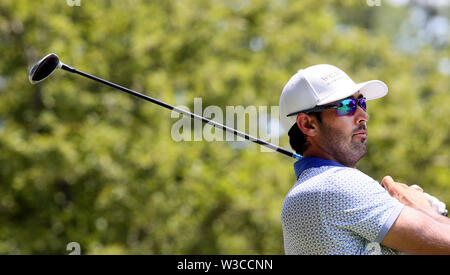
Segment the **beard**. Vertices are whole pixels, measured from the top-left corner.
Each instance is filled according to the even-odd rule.
[[[322,134],[319,139],[320,143],[323,147],[324,150],[330,154],[336,159],[338,163],[342,164],[348,167],[355,167],[356,163],[366,154],[367,150],[366,146],[367,138],[361,138],[361,140],[354,140],[353,134],[355,131],[366,130],[366,125],[361,125],[352,131],[350,134],[346,133],[342,130],[334,128],[330,126],[324,125],[323,122],[320,126],[320,130]]]

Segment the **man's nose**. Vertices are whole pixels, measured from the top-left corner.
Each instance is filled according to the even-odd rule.
[[[355,111],[355,116],[357,124],[364,124],[368,121],[370,117],[368,113],[365,111],[359,106],[358,105],[356,112]]]

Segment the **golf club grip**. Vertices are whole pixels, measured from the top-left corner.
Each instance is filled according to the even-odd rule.
[[[256,138],[245,133],[208,119],[199,115],[183,110],[171,105],[161,101],[137,92],[119,85],[111,82],[89,74],[85,73],[67,65],[62,64],[61,69],[74,73],[78,74],[91,79],[102,83],[130,94],[151,102],[160,106],[177,112],[191,117],[197,119],[226,131],[230,132],[245,139],[267,147],[273,150],[293,158],[298,159],[302,158],[300,155],[275,145],[262,140]]]

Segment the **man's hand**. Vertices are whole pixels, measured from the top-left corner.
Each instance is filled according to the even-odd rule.
[[[389,176],[385,176],[381,182],[381,184],[388,192],[391,196],[406,205],[402,210],[400,214],[384,238],[381,244],[401,252],[409,254],[450,254],[450,219],[439,214],[431,205],[422,189],[416,185],[410,187],[405,184],[396,182]]]
[[[387,176],[382,179],[381,184],[388,192],[390,195],[402,203],[406,205],[425,212],[435,211],[431,206],[427,198],[424,194],[421,188],[414,187],[410,187],[403,183],[399,183],[394,181],[391,176]]]
[[[411,185],[413,186],[409,186],[409,188],[413,188],[418,190],[421,191],[428,201],[429,205],[436,211],[441,215],[446,216],[448,216],[448,210],[446,209],[446,205],[435,197],[430,195],[427,193],[423,192],[423,189],[417,185]],[[387,176],[382,180],[381,185],[387,189],[390,194],[390,195],[394,197],[406,205],[408,205],[414,207],[414,206],[403,201],[402,201],[397,197],[393,196],[394,190],[393,186],[396,184],[398,185],[402,185],[402,183],[398,183],[394,181],[393,180],[390,176]],[[388,190],[389,189],[385,187],[385,185],[391,187],[391,191]],[[407,189],[407,186],[403,184],[403,188]],[[395,183],[394,185],[392,183]]]

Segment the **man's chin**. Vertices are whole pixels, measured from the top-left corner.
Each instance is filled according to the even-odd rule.
[[[364,157],[367,152],[366,142],[360,141],[362,142],[353,143],[352,149],[353,153],[352,155],[354,156],[353,158],[357,161]]]

